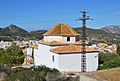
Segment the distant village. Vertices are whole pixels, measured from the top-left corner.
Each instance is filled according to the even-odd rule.
[[[28,40],[30,41],[0,41],[0,48],[3,48],[4,49],[10,46],[12,42],[14,42],[22,48],[24,48],[24,49],[27,53],[27,48],[25,47],[28,47],[32,42],[34,44],[38,41],[32,40]],[[93,44],[90,46],[94,47],[100,51],[98,52],[105,52],[116,53],[117,48],[116,44],[110,45],[106,44],[108,43],[104,43],[100,42],[102,43]]]

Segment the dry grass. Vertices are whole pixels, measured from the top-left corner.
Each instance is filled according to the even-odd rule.
[[[93,73],[92,72],[93,76],[98,77],[102,79],[105,79],[107,81],[120,81],[120,68],[115,68],[117,69],[113,69],[100,71]]]

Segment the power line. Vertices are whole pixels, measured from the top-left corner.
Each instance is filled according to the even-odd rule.
[[[82,48],[81,61],[81,72],[86,72],[86,21],[91,19],[90,16],[85,15],[89,12],[87,12],[84,10],[85,11],[81,11],[82,15],[82,17],[78,17],[80,18],[76,20],[81,20],[82,22]]]

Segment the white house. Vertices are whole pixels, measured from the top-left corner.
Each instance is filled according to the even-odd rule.
[[[38,42],[37,47],[34,48],[34,62],[35,66],[44,65],[51,68],[55,68],[61,71],[72,72],[80,72],[81,70],[81,54],[82,50],[81,43],[79,40],[79,34],[74,31],[71,27],[66,24],[62,23],[58,23],[58,24],[54,26],[44,34],[44,38]],[[87,72],[90,71],[96,71],[98,67],[98,51],[92,47],[86,47],[86,68]]]
[[[0,48],[3,48],[4,49],[10,46],[11,44],[11,42],[4,41],[0,41]]]

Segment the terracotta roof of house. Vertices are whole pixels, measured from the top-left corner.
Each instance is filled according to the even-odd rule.
[[[39,41],[40,44],[51,45],[59,45],[57,46],[62,45],[80,45],[83,44],[79,41],[73,42],[61,42],[55,41],[49,42],[42,40]]]
[[[50,29],[44,34],[42,35],[54,35],[57,36],[55,35],[66,36],[75,36],[80,35],[68,25],[63,23],[59,23],[57,24]]]
[[[68,53],[78,53],[82,52],[82,46],[72,45],[68,45],[70,46],[61,46],[54,48],[49,51],[51,51],[55,53],[61,54]],[[86,52],[98,52],[98,50],[92,47],[86,47]]]

